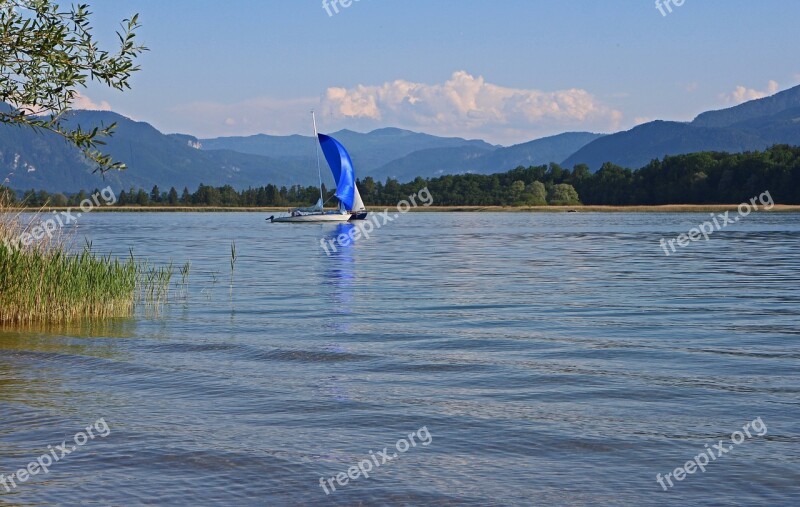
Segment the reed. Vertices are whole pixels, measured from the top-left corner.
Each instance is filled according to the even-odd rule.
[[[231,250],[230,265],[231,269],[230,278],[230,296],[232,299],[232,293],[233,289],[234,279],[235,264],[238,258],[236,249],[235,241],[231,243]]]
[[[179,285],[176,284],[180,291],[180,295],[184,300],[188,299],[188,286],[190,270],[191,266],[191,262],[187,261],[181,269],[180,267],[181,281]]]
[[[31,226],[16,212],[10,211],[6,202],[0,202],[0,324],[21,325],[35,323],[64,323],[87,319],[100,319],[129,316],[137,303],[143,302],[149,305],[159,305],[166,301],[172,269],[153,267],[136,261],[132,256],[126,260],[94,255],[88,243],[81,253],[69,253],[61,239],[44,239],[29,245],[21,244],[17,238]]]

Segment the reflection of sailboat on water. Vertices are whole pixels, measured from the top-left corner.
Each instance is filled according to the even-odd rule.
[[[355,267],[356,259],[352,250],[353,244],[346,244],[330,255],[322,255],[325,265],[323,283],[326,287],[324,292],[330,300],[329,307],[331,311],[325,326],[332,337],[345,336],[351,333],[351,315],[354,305],[354,284],[356,277]],[[337,375],[332,375],[320,386],[325,395],[330,397],[339,402],[347,402],[352,401],[347,385],[347,379]],[[346,235],[356,226],[351,223],[339,223],[327,235],[327,240],[333,240],[342,234]],[[348,346],[336,340],[326,345],[325,350],[330,353],[339,354],[348,354],[352,353]]]
[[[332,299],[331,303],[335,313],[345,317],[350,314],[354,304],[353,286],[356,277],[355,270],[356,259],[352,243],[342,245],[336,251],[325,255],[326,265],[325,269],[326,275],[323,284],[327,286],[326,291],[328,297]],[[346,236],[357,226],[351,223],[340,223],[326,234],[328,241],[335,241],[337,237]],[[349,318],[336,318],[331,323],[332,330],[337,333],[347,333],[349,328]]]
[[[290,210],[290,216],[278,217],[271,216],[268,220],[275,223],[307,223],[330,222],[346,222],[352,220],[364,220],[368,216],[356,184],[355,172],[352,161],[346,149],[334,138],[317,132],[315,116],[312,110],[315,136],[315,146],[318,141],[333,174],[336,185],[335,197],[339,200],[338,210],[325,212],[319,152],[316,146],[320,191],[320,197],[316,205],[306,208],[297,208]]]

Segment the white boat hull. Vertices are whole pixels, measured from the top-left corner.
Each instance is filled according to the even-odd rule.
[[[295,216],[271,218],[269,220],[274,223],[310,223],[333,222],[346,222],[350,220],[352,215],[348,213],[343,214],[339,213],[333,213],[329,214],[314,214]]]

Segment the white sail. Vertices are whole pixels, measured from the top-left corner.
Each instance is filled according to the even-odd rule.
[[[353,209],[349,211],[356,211],[354,212],[362,211],[366,209],[357,186],[355,186],[355,191],[353,205]]]

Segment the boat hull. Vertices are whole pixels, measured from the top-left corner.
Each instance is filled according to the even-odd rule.
[[[325,223],[346,222],[350,220],[352,214],[342,214],[337,213],[333,214],[316,214],[295,216],[283,217],[270,217],[268,220],[273,223]]]

